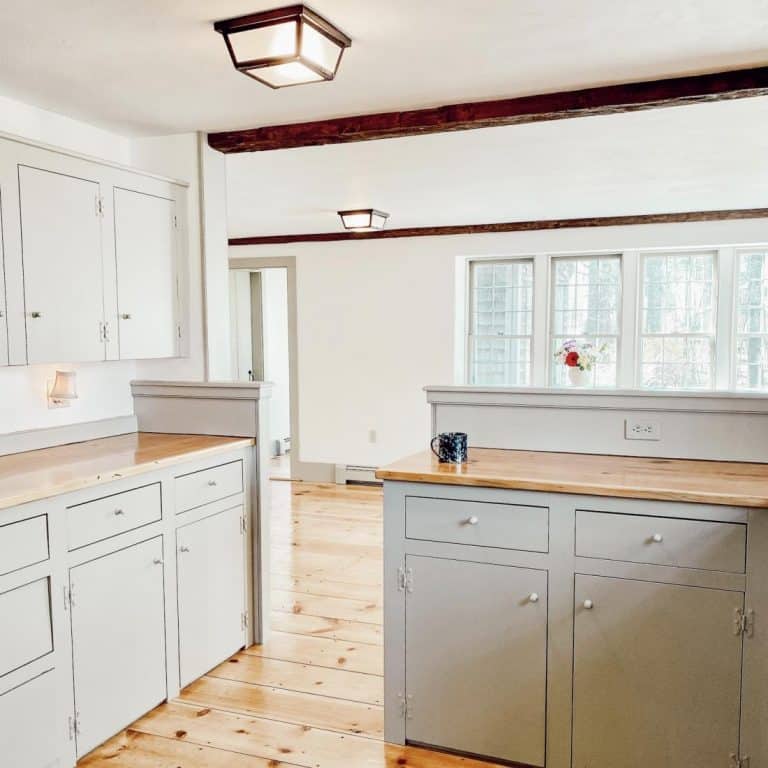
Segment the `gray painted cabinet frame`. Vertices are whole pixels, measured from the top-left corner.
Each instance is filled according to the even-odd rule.
[[[768,635],[765,618],[768,614],[768,510],[748,510],[726,506],[661,502],[400,482],[385,482],[384,498],[385,739],[401,745],[414,738],[409,729],[409,711],[418,711],[419,703],[406,687],[407,631],[407,599],[419,589],[418,579],[408,571],[408,558],[441,558],[538,570],[547,573],[546,696],[546,764],[548,768],[572,768],[574,669],[574,621],[579,608],[575,608],[577,574],[584,577],[605,577],[605,587],[624,579],[629,586],[658,585],[660,593],[678,594],[677,590],[661,590],[661,584],[718,591],[710,594],[733,593],[733,600],[724,600],[729,615],[722,617],[722,641],[736,630],[731,608],[742,603],[747,611],[754,611],[748,632],[733,642],[741,642],[741,719],[729,733],[739,733],[740,738],[712,763],[728,766],[731,752],[739,759],[749,757],[749,768],[768,766],[768,661]],[[732,546],[734,525],[746,528],[746,565],[744,572],[673,566],[594,557],[576,557],[576,510],[631,515],[634,524],[640,516],[649,521],[649,537],[655,529],[654,517],[661,527],[666,520],[706,521],[704,531],[721,530],[710,523],[727,523],[721,529]],[[432,542],[420,530],[418,539],[406,537],[406,501],[407,497],[544,507],[549,509],[549,552],[535,552],[510,549],[506,541],[492,547],[446,542],[443,530]],[[691,540],[695,561],[699,562],[711,540]],[[701,650],[706,638],[692,637],[697,659],[708,658]],[[694,702],[688,710],[677,715],[681,724],[698,713]],[[662,657],[661,665],[680,659],[671,650]],[[705,679],[708,669],[694,670],[693,679]],[[722,658],[711,662],[717,669]],[[589,768],[610,768],[597,764]]]

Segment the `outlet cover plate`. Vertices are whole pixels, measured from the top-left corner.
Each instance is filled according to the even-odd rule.
[[[625,421],[625,439],[630,440],[661,441],[661,426],[659,421],[645,418],[627,418]]]

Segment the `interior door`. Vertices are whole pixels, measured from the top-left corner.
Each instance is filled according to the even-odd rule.
[[[178,355],[176,241],[174,222],[175,205],[173,200],[115,187],[114,192],[115,232],[120,359],[159,358]]]
[[[105,345],[101,328],[104,320],[101,221],[98,211],[99,184],[89,180],[19,165],[19,177],[28,363],[99,361],[105,359]]]
[[[719,768],[729,764],[729,755],[739,753],[739,734],[742,638],[734,629],[735,612],[743,607],[743,593],[604,577],[576,575],[575,598],[573,768],[674,768],[685,765],[700,768]]]
[[[162,538],[157,537],[72,568],[70,574],[73,670],[78,727],[77,740],[77,756],[81,757],[166,698],[164,597],[163,587]]]
[[[412,570],[412,591],[406,595],[406,688],[408,700],[407,741],[534,766],[544,766],[547,622],[547,572],[538,570],[408,555],[406,566]]]
[[[226,659],[244,645],[245,637],[242,620],[245,602],[244,583],[244,539],[241,525],[242,505],[181,527],[177,531],[177,548],[180,672],[181,686],[186,685]]]

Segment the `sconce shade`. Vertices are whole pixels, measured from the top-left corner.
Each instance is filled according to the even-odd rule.
[[[53,400],[74,400],[78,398],[76,387],[76,376],[75,372],[56,371],[54,383],[49,393],[49,398]]]
[[[335,76],[344,50],[351,46],[351,39],[324,18],[301,3],[286,7],[216,22],[213,28],[223,36],[233,64],[238,71],[274,89],[306,83],[332,80]]]
[[[341,218],[344,228],[348,230],[379,230],[383,229],[390,214],[374,209],[358,209],[356,210],[350,210],[338,211],[338,214]]]

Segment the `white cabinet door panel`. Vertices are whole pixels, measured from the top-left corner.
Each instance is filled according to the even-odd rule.
[[[180,678],[183,687],[223,661],[243,646],[245,637],[242,622],[242,614],[244,610],[244,542],[241,526],[243,507],[239,506],[177,529],[178,606],[179,614]]]
[[[50,670],[27,682],[0,695],[0,764],[6,768],[49,768],[64,764],[59,761],[57,737],[61,730],[58,720],[63,716],[60,693],[57,689],[54,671]]]
[[[19,165],[19,181],[28,359],[29,363],[100,361],[106,356],[100,325],[104,319],[103,304],[103,279],[101,241],[101,220],[97,214],[98,183],[61,174]]]
[[[172,357],[178,354],[177,317],[176,233],[174,226],[175,203],[171,200],[115,187],[114,198],[120,354],[121,359],[157,358]]]
[[[406,691],[408,699],[407,741],[534,766],[544,766],[545,755],[546,648],[547,642],[547,572],[538,570],[408,555],[406,566],[412,570],[412,591],[406,594]]]
[[[164,597],[161,537],[157,537],[73,568],[70,572],[73,667],[75,702],[78,718],[77,753],[79,758],[166,698]]]
[[[739,752],[739,734],[742,639],[734,630],[734,613],[743,607],[743,593],[604,577],[576,575],[575,587],[573,766],[595,768],[675,768],[680,765],[713,768],[729,765],[729,754]]]

